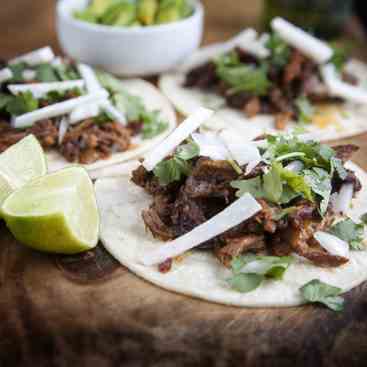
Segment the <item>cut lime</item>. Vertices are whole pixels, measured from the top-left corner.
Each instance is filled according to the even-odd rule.
[[[93,185],[85,169],[78,167],[71,167],[36,179],[9,195],[5,200],[2,207],[2,215],[8,227],[16,239],[25,245],[44,252],[67,254],[73,254],[85,251],[95,247],[98,241],[99,227],[99,217]]]
[[[23,186],[27,182],[35,178],[45,175],[47,171],[47,165],[45,156],[43,150],[38,141],[33,135],[29,135],[16,144],[12,146],[0,155],[0,205],[11,192]]]

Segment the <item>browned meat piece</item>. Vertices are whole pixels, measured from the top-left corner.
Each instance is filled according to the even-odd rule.
[[[144,124],[142,121],[136,121],[132,122],[129,122],[128,126],[127,127],[129,130],[131,134],[131,136],[135,136],[140,134],[142,131]]]
[[[101,159],[106,159],[116,152],[123,152],[129,149],[131,143],[129,130],[120,124],[115,122],[111,122],[97,125],[90,119],[83,122],[72,128],[66,133],[63,141],[60,147],[61,154],[70,162],[78,162],[84,164],[89,164]]]
[[[286,86],[292,82],[301,75],[303,66],[306,60],[305,56],[304,56],[297,50],[293,50],[290,60],[288,64],[285,68],[283,78],[283,82]]]
[[[243,235],[242,237],[226,239],[224,247],[219,247],[219,246],[215,248],[215,255],[224,266],[229,267],[231,262],[233,258],[250,251],[257,252],[265,250],[264,236],[260,235],[253,235]]]
[[[142,217],[146,227],[151,232],[154,237],[159,239],[165,241],[171,240],[175,238],[173,231],[163,222],[156,211],[152,208],[149,209],[142,212]]]
[[[342,74],[342,79],[343,81],[352,85],[358,85],[358,78],[354,75],[350,73],[346,72],[348,71],[343,71]]]
[[[248,117],[250,118],[255,116],[259,114],[261,111],[261,102],[259,98],[257,97],[253,97],[246,103],[243,109],[243,110],[247,116]]]
[[[281,113],[278,113],[275,117],[275,125],[276,129],[280,130],[284,130],[289,122],[290,122],[293,116],[293,113],[291,112],[285,112]]]
[[[189,232],[199,225],[205,222],[209,218],[206,218],[205,214],[202,207],[200,206],[198,202],[189,197],[183,189],[181,189],[179,196],[175,202],[172,209],[171,219],[172,221],[174,230],[177,237],[181,236],[186,233]]]
[[[49,149],[54,147],[57,145],[58,135],[58,123],[54,121],[50,120],[43,120],[36,123],[30,128],[22,130],[16,129],[11,128],[9,124],[5,122],[0,124],[0,152],[5,150],[14,144],[18,142],[26,136],[32,133],[37,138],[44,149]]]
[[[245,50],[240,48],[241,47],[237,47],[235,50],[235,51],[237,54],[241,63],[247,64],[251,64],[255,65],[259,63],[258,59],[254,56],[249,53]]]
[[[323,218],[317,218],[317,214],[313,210],[313,218],[309,220],[310,212],[308,208],[305,212],[300,215],[298,213],[290,217],[287,228],[281,232],[275,244],[280,244],[280,247],[275,246],[274,253],[287,253],[287,247],[282,245],[282,241],[287,243],[292,249],[296,253],[308,259],[318,266],[325,267],[336,267],[348,262],[348,259],[338,256],[331,255],[318,244],[313,238],[314,232],[327,230],[335,219],[333,215],[328,214]]]
[[[158,268],[159,272],[164,274],[168,273],[171,269],[173,264],[173,260],[172,259],[168,259],[163,262],[164,263],[159,264]]]
[[[359,147],[355,145],[351,144],[346,144],[348,145],[340,145],[332,147],[335,151],[336,153],[336,157],[340,159],[344,162],[350,160],[354,153],[356,153],[359,149]]]
[[[197,67],[193,69],[186,75],[186,79],[184,85],[186,87],[196,87],[204,89],[207,89],[214,86],[218,81],[216,73],[216,66],[214,62],[209,62],[205,64]]]
[[[245,106],[252,97],[248,93],[244,92],[235,93],[235,94],[227,92],[225,96],[227,104],[231,107],[236,109],[240,109],[243,110]]]
[[[285,96],[280,88],[271,88],[269,96],[270,100],[273,111],[274,112],[288,112],[292,110],[291,104],[287,97]]]
[[[200,158],[197,162],[190,177],[187,179],[184,190],[190,197],[195,198],[220,197],[226,200],[233,196],[234,191],[230,186],[230,182],[236,179],[238,176],[230,164],[225,161],[213,161],[207,158]]]

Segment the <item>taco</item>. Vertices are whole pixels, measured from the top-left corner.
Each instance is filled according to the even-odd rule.
[[[1,66],[0,75],[0,153],[30,134],[34,134],[48,153],[48,164],[51,171],[73,164],[82,164],[89,170],[93,170],[140,156],[153,147],[172,131],[176,123],[175,113],[169,102],[153,85],[140,79],[120,80],[107,73],[96,71],[87,65],[74,63],[69,60],[56,57],[50,48],[47,47],[16,58]]]
[[[196,113],[183,123],[160,145],[146,156],[142,164],[129,175],[97,180],[96,193],[101,215],[101,239],[107,250],[124,265],[139,276],[165,289],[218,303],[240,306],[262,307],[299,305],[306,302],[321,302],[336,310],[341,310],[343,300],[339,295],[367,280],[367,252],[365,246],[365,215],[367,200],[367,173],[348,160],[359,148],[353,145],[328,146],[312,140],[306,135],[284,134],[264,136],[252,141],[244,141],[235,131],[225,130],[219,133],[197,132],[198,127],[212,115],[204,109]]]
[[[229,41],[205,47],[198,51],[176,70],[162,76],[159,84],[162,91],[182,114],[187,116],[200,106],[214,109],[218,112],[208,124],[208,128],[217,129],[231,127],[247,135],[250,130],[254,135],[279,131],[290,131],[300,126],[323,140],[340,138],[354,135],[367,131],[365,120],[367,113],[367,92],[365,88],[367,77],[367,66],[356,60],[349,60],[345,49],[327,44],[280,18],[276,18],[271,23],[272,33],[259,35],[252,29],[247,29]]]

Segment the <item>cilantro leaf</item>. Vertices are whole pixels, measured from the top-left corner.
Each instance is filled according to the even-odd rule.
[[[34,98],[32,93],[28,91],[29,92],[22,93],[18,95],[13,97],[7,104],[6,108],[8,113],[14,116],[22,115],[23,114],[34,111],[34,110],[38,109],[39,105],[38,101]]]
[[[190,142],[184,145],[180,145],[177,149],[176,154],[177,157],[184,160],[189,160],[200,155],[200,150],[199,146],[193,141],[190,141]]]
[[[39,65],[35,68],[36,74],[36,79],[41,82],[55,82],[59,81],[59,79],[57,75],[52,66],[52,65],[45,63]]]
[[[75,80],[80,79],[81,76],[79,74],[76,70],[73,65],[69,65],[64,63],[60,64],[62,65],[54,66],[54,69],[60,81]]]
[[[143,139],[150,139],[160,134],[165,131],[168,127],[168,123],[160,119],[160,112],[158,111],[153,111],[149,112],[144,112],[141,114],[141,118],[143,122],[143,124],[142,135]]]
[[[231,288],[232,289],[238,292],[242,293],[246,293],[250,292],[254,290],[260,286],[264,279],[264,276],[262,275],[251,273],[240,273],[233,276],[227,280],[227,281]]]
[[[313,168],[314,169],[304,171],[305,180],[309,185],[314,193],[322,197],[320,205],[320,211],[323,216],[327,210],[332,190],[331,177],[325,170],[317,167]]]
[[[352,250],[364,250],[365,248],[363,243],[364,239],[364,233],[365,225],[362,223],[356,224],[352,219],[347,219],[337,223],[330,229],[330,233],[343,240],[347,242]]]
[[[281,280],[283,277],[285,272],[293,261],[293,258],[289,257],[261,256],[251,255],[241,256],[232,259],[231,266],[233,276],[227,280],[231,288],[242,293],[247,293],[259,287],[266,278],[271,278],[277,280]]]
[[[153,172],[155,176],[159,179],[159,183],[164,186],[176,181],[180,181],[183,176],[188,176],[191,170],[191,165],[187,162],[183,160],[176,157],[160,162],[155,168]]]
[[[278,203],[282,195],[283,191],[283,185],[281,177],[281,172],[282,166],[279,164],[273,164],[272,169],[268,173],[263,176],[263,184],[265,196],[267,198],[274,203]]]
[[[265,197],[265,193],[263,187],[262,181],[260,175],[252,179],[244,180],[231,181],[231,187],[232,187],[239,190],[236,194],[237,197],[240,197],[247,193],[249,193],[256,198],[263,198]]]
[[[324,283],[317,279],[314,279],[306,284],[300,288],[300,292],[305,300],[310,303],[321,303],[325,305],[329,308],[335,311],[339,312],[343,310],[344,303],[344,299],[338,296],[342,293],[342,289]]]
[[[258,96],[266,95],[269,88],[272,85],[267,76],[267,68],[263,66],[257,67],[250,65],[241,64],[237,66],[222,66],[224,65],[217,66],[216,72],[219,78],[228,84],[231,88],[231,92],[235,94],[239,92],[247,92],[252,94]]]
[[[270,50],[271,54],[270,59],[270,63],[276,67],[281,68],[285,66],[289,61],[291,53],[291,50],[288,44],[276,33],[271,33],[269,38],[265,46]]]
[[[8,66],[11,71],[12,71],[13,75],[11,82],[21,82],[25,79],[23,77],[23,73],[27,68],[27,64],[23,62],[18,63],[9,65]]]
[[[310,123],[312,122],[312,118],[315,112],[314,108],[310,102],[305,96],[300,96],[295,102],[295,103],[298,113],[298,120],[303,123]]]
[[[334,65],[339,72],[343,69],[346,63],[348,58],[347,55],[348,52],[346,48],[337,46],[335,43],[331,43],[330,45],[334,51],[333,54],[332,58],[330,59],[330,63],[334,64]]]
[[[6,107],[8,104],[14,97],[8,94],[2,93],[0,93],[0,111],[6,109]]]
[[[346,169],[344,168],[342,160],[334,157],[333,156],[330,160],[331,165],[332,167],[332,171],[336,171],[339,177],[343,180],[344,180],[347,178],[348,174]]]

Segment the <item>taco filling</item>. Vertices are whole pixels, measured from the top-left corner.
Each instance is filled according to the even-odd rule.
[[[358,86],[359,82],[357,78],[346,69],[347,56],[344,50],[325,43],[317,39],[282,19],[276,17],[271,24],[273,30],[271,34],[264,34],[257,38],[256,32],[249,29],[233,39],[217,47],[217,51],[204,62],[204,56],[201,63],[195,62],[185,73],[183,84],[185,88],[217,93],[223,98],[227,106],[243,112],[244,116],[250,118],[260,114],[269,114],[275,117],[275,129],[284,130],[291,121],[307,124],[313,122],[321,126],[322,122],[318,121],[317,115],[318,107],[331,102],[335,103],[349,101],[361,104],[367,102],[367,94]],[[212,52],[208,47],[208,55]]]
[[[361,184],[354,172],[346,168],[345,164],[359,148],[353,145],[342,145],[331,147],[309,139],[306,135],[270,135],[248,142],[227,131],[215,134],[193,132],[167,156],[160,160],[163,150],[153,152],[132,174],[132,182],[146,191],[152,198],[152,204],[142,212],[142,221],[154,237],[168,243],[150,254],[145,254],[142,261],[146,265],[159,265],[160,272],[168,272],[171,268],[175,258],[194,248],[198,250],[211,252],[224,267],[236,269],[256,260],[263,264],[271,262],[275,268],[279,265],[283,273],[296,255],[319,267],[336,268],[348,263],[351,250],[363,250],[364,222],[357,223],[345,216],[353,199],[361,189]],[[191,131],[186,124],[179,132],[175,131],[166,142],[167,147],[180,136]],[[239,213],[239,205],[248,212]]]
[[[119,80],[106,73],[96,72],[87,65],[79,64],[55,56],[50,48],[44,48],[22,56],[1,65],[0,76],[0,153],[30,134],[35,135],[45,149],[58,152],[67,162],[89,164],[106,159],[119,152],[125,152],[134,148],[142,142],[154,138],[169,129],[169,124],[160,116],[160,112],[148,110],[140,97],[129,93],[121,84]]]

